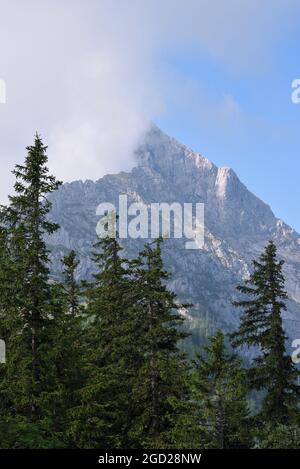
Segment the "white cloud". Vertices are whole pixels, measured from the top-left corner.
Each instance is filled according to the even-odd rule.
[[[287,28],[293,27],[297,18],[294,10],[297,5],[296,0],[199,0],[31,0],[0,0],[0,77],[7,83],[7,103],[0,106],[0,155],[1,159],[0,198],[4,199],[12,180],[8,175],[15,162],[24,160],[24,146],[31,143],[35,131],[39,131],[49,145],[50,166],[57,176],[66,180],[85,178],[97,179],[107,172],[129,169],[132,165],[132,150],[137,140],[152,119],[164,111],[165,95],[173,88],[178,77],[162,66],[161,51],[196,50],[202,52],[234,73],[252,73],[270,65],[271,49]],[[241,110],[229,94],[221,105],[220,114],[235,116]]]

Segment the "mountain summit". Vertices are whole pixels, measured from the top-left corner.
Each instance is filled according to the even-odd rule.
[[[228,332],[237,326],[239,313],[230,303],[236,296],[235,286],[249,275],[251,260],[259,255],[269,240],[273,239],[278,248],[278,254],[285,262],[286,289],[289,295],[288,310],[285,315],[284,321],[290,340],[300,336],[300,234],[275,217],[270,207],[249,191],[232,169],[225,167],[219,168],[204,157],[171,138],[153,125],[135,151],[137,165],[131,172],[105,176],[97,181],[78,181],[65,184],[50,197],[53,204],[52,219],[62,227],[49,241],[54,263],[54,275],[58,275],[60,268],[60,259],[69,249],[76,249],[81,261],[79,274],[81,278],[89,278],[94,270],[90,258],[91,245],[96,239],[95,229],[97,224],[96,207],[102,202],[111,202],[117,207],[119,194],[127,194],[129,203],[135,201],[149,204],[153,202],[203,202],[205,206],[205,249],[189,251],[184,249],[183,240],[169,239],[164,244],[164,254],[167,268],[173,273],[170,285],[178,295],[180,300],[195,304],[187,316],[189,327],[193,332],[195,342],[201,336],[211,332],[217,326]],[[145,240],[124,240],[125,253],[129,255],[135,254]]]

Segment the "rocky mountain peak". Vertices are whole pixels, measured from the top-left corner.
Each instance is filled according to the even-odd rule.
[[[61,267],[60,258],[71,249],[76,249],[81,261],[79,272],[80,278],[90,278],[94,268],[90,259],[91,247],[96,238],[95,230],[97,222],[96,207],[102,202],[118,203],[118,194],[127,194],[129,201],[158,202],[205,202],[205,248],[194,251],[185,250],[182,240],[171,239],[166,241],[164,247],[166,266],[173,275],[169,285],[178,295],[181,301],[195,304],[189,316],[190,327],[196,337],[211,332],[215,325],[229,331],[236,327],[239,313],[230,304],[236,293],[235,286],[249,274],[252,259],[257,257],[270,239],[274,239],[278,247],[280,257],[285,260],[286,287],[290,298],[285,320],[287,331],[292,338],[300,335],[300,236],[283,222],[276,219],[269,206],[249,191],[232,169],[225,167],[219,168],[204,157],[188,148],[152,125],[135,151],[136,165],[131,172],[108,175],[94,182],[90,181],[66,184],[50,197],[53,204],[52,217],[62,228],[48,241],[52,250],[53,266],[53,275],[58,275]],[[135,255],[144,240],[124,240],[125,251],[128,256]]]

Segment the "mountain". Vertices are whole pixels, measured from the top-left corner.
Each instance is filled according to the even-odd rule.
[[[284,318],[286,330],[290,340],[300,337],[300,235],[273,214],[270,207],[250,192],[240,180],[232,169],[225,167],[219,168],[202,156],[169,137],[156,127],[152,126],[136,150],[136,165],[131,172],[107,175],[95,182],[89,180],[85,182],[79,181],[64,184],[51,198],[53,206],[51,217],[62,227],[48,242],[51,248],[54,268],[53,275],[58,276],[61,269],[60,257],[72,248],[78,252],[81,262],[79,272],[80,278],[90,278],[94,268],[90,260],[91,245],[96,239],[96,226],[99,218],[96,214],[96,207],[102,202],[112,202],[117,208],[119,194],[127,194],[129,203],[142,201],[147,204],[154,202],[203,202],[205,206],[205,244],[203,249],[188,250],[184,248],[185,239],[168,239],[164,244],[164,256],[167,268],[172,274],[170,286],[183,302],[193,303],[194,307],[189,312],[182,311],[186,316],[189,329],[193,331],[194,342],[198,342],[202,336],[212,332],[217,325],[228,332],[238,325],[239,311],[230,305],[236,294],[235,286],[250,273],[252,259],[257,257],[271,238],[276,242],[280,258],[285,260],[284,272],[286,277],[286,287],[289,295],[288,308]],[[125,255],[134,255],[146,240],[124,240]]]

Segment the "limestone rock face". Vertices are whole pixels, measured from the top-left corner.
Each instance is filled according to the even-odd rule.
[[[235,285],[247,277],[251,268],[251,260],[259,255],[269,240],[273,239],[276,243],[279,255],[285,262],[286,287],[289,295],[288,309],[284,318],[289,341],[300,336],[300,235],[273,214],[269,206],[254,195],[242,184],[233,170],[225,167],[219,168],[204,157],[194,152],[165,134],[153,125],[136,150],[136,165],[131,172],[108,175],[96,181],[78,181],[65,184],[50,197],[53,205],[51,218],[61,226],[60,230],[48,240],[52,253],[54,277],[58,275],[61,269],[60,257],[72,248],[78,252],[81,262],[79,272],[80,278],[90,278],[94,267],[90,259],[91,245],[96,239],[96,226],[99,218],[96,214],[96,207],[102,202],[112,202],[118,210],[118,198],[120,194],[127,194],[129,203],[134,201],[149,204],[153,202],[205,203],[205,244],[202,250],[185,250],[185,239],[168,239],[164,244],[164,255],[167,268],[172,274],[170,285],[178,295],[180,300],[195,304],[193,308],[185,314],[189,328],[193,331],[194,341],[198,342],[198,337],[212,332],[217,326],[228,332],[238,325],[239,311],[230,305],[236,294]],[[146,240],[127,239],[123,241],[125,255],[133,256]]]

